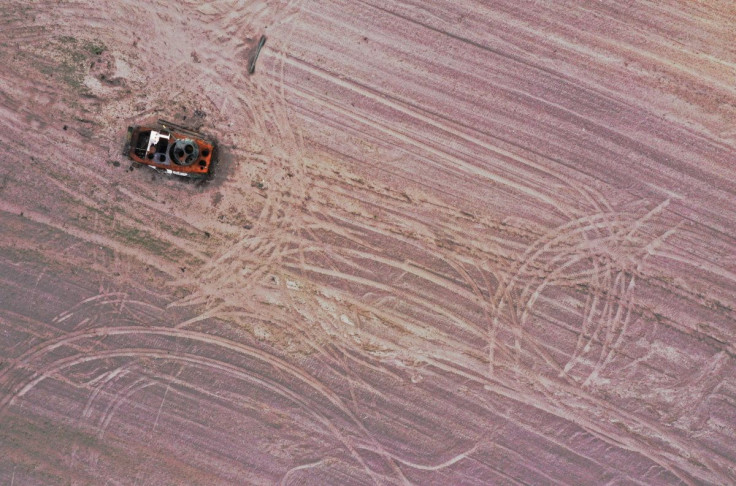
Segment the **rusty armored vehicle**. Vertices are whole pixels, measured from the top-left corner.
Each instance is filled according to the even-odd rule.
[[[208,179],[211,175],[214,162],[216,149],[214,141],[202,134],[165,120],[159,120],[155,124],[132,126],[128,127],[126,142],[123,154],[139,164],[147,165],[162,172],[197,179]]]

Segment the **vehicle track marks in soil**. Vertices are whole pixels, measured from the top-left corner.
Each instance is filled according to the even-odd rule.
[[[0,403],[0,420],[8,406],[12,405],[15,398],[20,398],[29,392],[40,382],[66,369],[92,361],[122,357],[127,358],[148,358],[185,363],[190,365],[216,369],[238,378],[254,382],[273,390],[298,404],[317,418],[351,453],[369,475],[376,481],[380,475],[370,467],[357,452],[353,442],[323,413],[315,408],[314,404],[271,379],[257,377],[240,368],[220,360],[184,353],[141,348],[123,348],[114,350],[92,352],[60,359],[21,386],[16,387],[17,392],[6,396]],[[300,377],[305,383],[325,397],[353,423],[361,434],[374,445],[393,467],[394,471],[403,482],[407,482],[401,471],[393,462],[390,456],[364,426],[360,420],[343,404],[342,400],[314,379],[310,377],[272,356],[268,361],[295,377]],[[140,378],[108,406],[101,424],[101,434],[103,434],[116,408],[133,394],[143,388],[155,384],[145,378]],[[198,335],[205,342],[217,341],[226,348],[244,351],[249,347],[211,336],[185,331],[177,331],[173,335],[185,335],[192,338]],[[141,332],[137,329],[115,329],[110,330],[109,335]],[[148,329],[146,334],[172,334],[171,329]],[[251,348],[250,353],[255,355],[266,356],[263,352]]]
[[[510,303],[512,312],[518,312],[518,326],[526,326],[533,307],[539,297],[547,287],[556,286],[587,289],[594,285],[592,298],[588,293],[583,313],[583,320],[575,350],[559,376],[570,371],[571,367],[580,359],[580,349],[587,353],[592,341],[600,338],[603,344],[597,363],[583,384],[587,384],[600,373],[601,365],[609,363],[623,339],[623,333],[629,325],[632,315],[636,273],[641,275],[643,263],[650,254],[650,246],[656,241],[661,244],[664,240],[656,237],[647,242],[643,237],[635,235],[647,221],[660,212],[667,204],[662,204],[640,218],[626,217],[632,223],[624,224],[618,220],[622,215],[610,220],[612,226],[606,227],[606,218],[594,226],[598,231],[605,230],[603,237],[589,239],[584,230],[591,226],[577,227],[569,226],[565,233],[550,233],[545,244],[524,259],[525,264],[521,266],[505,292],[509,293],[514,288],[516,279],[524,275],[529,281],[519,294],[520,310],[512,310],[515,306]],[[546,255],[551,256],[542,268],[542,277],[533,274],[526,276],[525,266],[535,260],[544,261]],[[593,261],[592,269],[579,274],[579,278],[566,270]],[[597,303],[601,295],[605,298],[597,325],[590,329],[589,324],[596,314]],[[561,246],[565,239],[572,236],[581,240],[570,247]],[[602,254],[605,265],[602,281],[598,263]],[[588,343],[583,344],[582,335],[589,335]],[[672,229],[664,233],[669,236],[673,233]],[[605,336],[599,336],[601,330],[605,330]],[[541,239],[532,248],[541,245]]]

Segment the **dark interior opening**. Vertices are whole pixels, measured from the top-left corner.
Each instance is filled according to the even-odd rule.
[[[147,149],[151,131],[144,131],[139,133],[136,143],[134,151],[135,155],[141,158],[146,157],[146,149]]]
[[[165,154],[169,143],[168,139],[160,138],[157,144],[156,145],[156,153]]]

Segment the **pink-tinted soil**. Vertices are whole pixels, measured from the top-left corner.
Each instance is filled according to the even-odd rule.
[[[0,484],[437,484],[734,484],[736,477],[736,5],[731,1],[435,1],[325,0],[35,1],[5,0],[0,21]],[[218,137],[221,159],[213,181],[197,185],[134,167],[120,155],[126,126],[159,117],[173,119]],[[261,33],[269,37],[252,77],[245,70]]]

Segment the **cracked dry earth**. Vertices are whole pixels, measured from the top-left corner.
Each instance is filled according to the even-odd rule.
[[[0,21],[0,427],[0,484],[88,484],[732,484],[736,482],[736,43],[736,5],[729,0],[616,2],[303,0],[4,1]],[[219,138],[220,162],[213,180],[199,186],[134,167],[120,155],[126,126],[161,117],[182,122]],[[245,68],[260,34],[269,37],[251,77]]]

